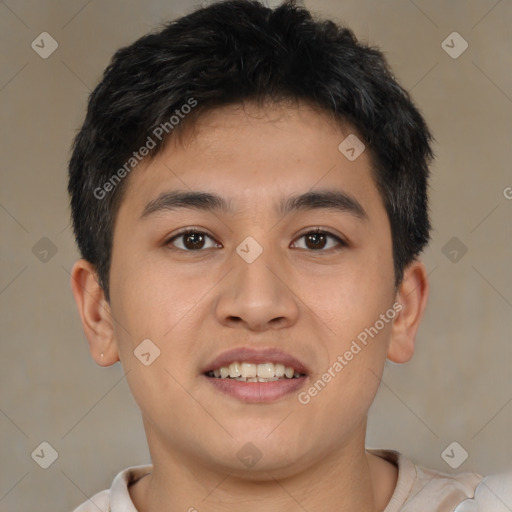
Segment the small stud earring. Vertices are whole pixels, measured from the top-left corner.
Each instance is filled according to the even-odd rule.
[[[103,358],[104,357],[104,353],[102,353],[99,355]]]

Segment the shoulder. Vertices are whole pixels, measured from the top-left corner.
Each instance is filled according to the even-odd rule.
[[[509,512],[512,508],[512,469],[511,471],[489,475],[484,477],[478,486],[475,491],[474,501],[478,506],[478,510],[498,512]],[[460,512],[465,512],[462,508]]]
[[[384,512],[417,512],[417,510],[443,512],[476,512],[477,508],[458,508],[462,503],[474,498],[476,490],[484,478],[482,475],[472,472],[446,473],[417,465],[402,454],[393,450],[370,450],[375,454],[394,464],[398,467],[398,478],[395,490]],[[485,511],[490,512],[492,508]]]
[[[117,474],[112,483],[111,488],[97,493],[72,511],[75,512],[137,512],[131,499],[128,487],[144,476],[152,472],[152,465],[141,465],[127,468]]]
[[[368,450],[396,465],[399,471],[398,481],[392,498],[385,512],[411,512],[419,510],[425,511],[430,510],[440,512],[512,512],[512,470],[485,476],[471,472],[445,473],[417,465],[399,452],[391,450]]]

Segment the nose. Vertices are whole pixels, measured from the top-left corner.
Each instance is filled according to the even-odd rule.
[[[277,258],[272,258],[269,250],[264,250],[256,260],[250,263],[246,262],[237,253],[232,254],[234,267],[220,283],[221,288],[215,306],[215,310],[218,321],[226,326],[243,328],[256,332],[289,327],[296,322],[299,316],[299,300],[293,292],[290,280],[290,272],[285,272],[285,262],[279,263]]]

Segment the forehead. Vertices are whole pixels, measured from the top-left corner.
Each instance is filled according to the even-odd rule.
[[[213,109],[201,115],[177,137],[171,137],[162,151],[152,160],[143,162],[130,174],[123,203],[130,203],[130,210],[142,213],[150,201],[155,200],[160,194],[174,190],[208,191],[225,197],[233,211],[238,210],[273,208],[279,210],[276,199],[317,190],[340,190],[366,204],[365,209],[383,207],[372,177],[370,154],[366,149],[358,156],[363,146],[354,146],[360,138],[349,125],[343,126],[328,113],[302,103],[293,105],[269,104],[262,106],[245,103]],[[354,151],[346,153],[347,146],[353,146]],[[352,158],[355,151],[357,159]]]

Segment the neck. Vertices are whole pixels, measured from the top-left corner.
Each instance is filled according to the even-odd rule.
[[[362,434],[357,436],[347,445],[299,471],[261,471],[257,474],[242,474],[235,470],[218,471],[186,454],[166,449],[148,436],[153,464],[153,472],[129,488],[135,506],[139,512],[173,512],[177,511],[224,512],[238,512],[242,507],[245,512],[255,512],[263,510],[270,512],[279,512],[283,510],[301,512],[307,511],[324,512],[335,510],[342,512],[379,512],[384,510],[392,495],[397,479],[397,470],[392,464],[364,451],[364,428]]]

